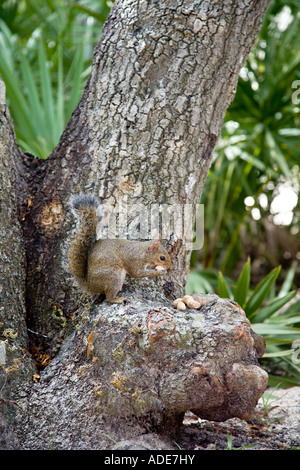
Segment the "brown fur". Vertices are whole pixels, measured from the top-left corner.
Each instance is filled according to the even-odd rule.
[[[79,196],[73,200],[73,208],[76,216],[79,220],[79,226],[68,252],[68,269],[77,281],[84,291],[94,294],[105,294],[108,301],[113,302],[121,302],[124,297],[117,297],[118,293],[122,288],[126,274],[134,278],[140,278],[150,276],[158,276],[163,272],[155,269],[159,266],[166,270],[172,267],[170,258],[167,252],[161,245],[159,240],[151,241],[132,241],[121,239],[110,239],[96,240],[96,229],[99,221],[96,208],[98,203],[92,196]]]

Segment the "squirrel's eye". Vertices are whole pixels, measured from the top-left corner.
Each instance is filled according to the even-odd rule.
[[[160,258],[161,261],[164,261],[165,260],[165,256],[161,255]]]

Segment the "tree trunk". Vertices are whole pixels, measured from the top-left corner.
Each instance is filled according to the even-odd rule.
[[[249,325],[240,309],[233,307],[237,320],[228,319],[233,308],[230,303],[214,299],[204,306],[205,310],[184,315],[173,309],[170,300],[183,294],[188,271],[191,245],[188,233],[184,230],[176,237],[174,223],[165,242],[174,263],[174,270],[158,281],[148,280],[127,283],[129,303],[124,307],[93,303],[79,292],[64,268],[65,251],[72,236],[73,220],[68,206],[69,197],[79,192],[93,192],[105,205],[129,204],[128,223],[137,227],[141,220],[134,215],[134,204],[140,204],[150,212],[155,207],[191,209],[190,228],[194,224],[196,211],[226,110],[234,95],[239,72],[256,38],[269,1],[194,2],[186,0],[179,5],[171,0],[160,2],[121,0],[115,2],[95,51],[91,74],[83,94],[57,146],[46,161],[21,153],[16,143],[12,126],[5,103],[1,101],[1,208],[0,239],[3,270],[1,318],[2,338],[0,353],[3,412],[1,416],[4,448],[107,448],[110,441],[103,435],[111,432],[111,438],[150,433],[141,446],[162,445],[157,432],[165,434],[179,426],[184,412],[190,409],[211,419],[225,419],[229,416],[248,416],[266,385],[266,375],[257,365],[257,337],[253,338]],[[41,376],[39,383],[34,384],[35,365],[28,351],[34,357]],[[219,358],[225,344],[224,361],[214,362],[211,357]],[[240,404],[240,412],[234,407],[233,400]]]

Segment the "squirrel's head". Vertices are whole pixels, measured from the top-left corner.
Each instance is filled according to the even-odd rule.
[[[172,265],[170,257],[166,249],[161,245],[160,240],[161,239],[157,239],[152,242],[148,249],[148,252],[151,256],[151,265],[154,266],[157,271],[161,271],[168,270],[172,268]]]

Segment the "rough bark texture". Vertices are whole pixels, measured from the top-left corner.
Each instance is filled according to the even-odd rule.
[[[21,397],[25,397],[30,390],[32,383],[32,377],[35,371],[35,365],[28,352],[28,340],[26,327],[25,286],[26,270],[25,253],[21,227],[18,216],[17,191],[22,184],[19,178],[18,164],[20,161],[21,153],[16,143],[12,122],[5,102],[5,86],[0,76],[0,211],[0,263],[1,267],[0,290],[0,408],[0,448],[2,439],[14,445],[14,430],[15,415],[18,407],[17,400]]]
[[[226,109],[233,97],[240,69],[257,36],[261,21],[269,1],[174,1],[154,2],[130,0],[116,0],[95,52],[91,74],[82,97],[52,155],[43,161],[21,153],[16,144],[6,105],[1,107],[1,219],[0,226],[1,260],[3,267],[1,321],[1,400],[4,407],[1,416],[2,448],[106,448],[112,444],[104,433],[116,439],[147,433],[137,445],[149,447],[169,446],[156,433],[167,435],[171,429],[177,429],[186,410],[190,409],[202,416],[217,420],[232,416],[248,416],[265,387],[266,375],[257,365],[257,355],[249,325],[241,311],[222,301],[214,301],[199,312],[184,314],[174,310],[167,299],[183,294],[189,263],[185,234],[177,241],[172,234],[166,242],[176,269],[157,283],[144,279],[128,285],[131,302],[124,307],[101,304],[90,308],[64,270],[63,264],[65,248],[70,240],[74,224],[68,205],[69,196],[80,191],[93,192],[101,201],[114,206],[125,198],[132,204],[191,204],[193,208],[199,201]],[[26,326],[29,334],[30,352],[44,359],[43,366],[53,359],[42,372],[39,384],[28,383],[35,370],[28,352]],[[20,225],[23,229],[24,245],[21,239]]]

